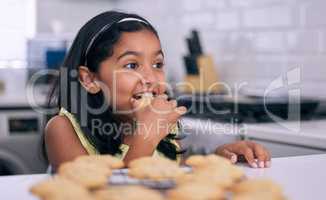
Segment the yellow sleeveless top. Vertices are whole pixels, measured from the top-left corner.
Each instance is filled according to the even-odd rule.
[[[62,108],[61,108],[59,112],[59,115],[62,116],[66,116],[69,120],[72,125],[74,130],[78,137],[82,145],[89,155],[100,154],[97,150],[84,135],[78,122],[74,116],[74,115],[67,111],[66,109]],[[125,157],[129,149],[129,146],[124,144],[121,144],[120,146],[121,154],[117,154],[113,156],[123,159]],[[162,153],[156,150],[155,150],[153,154],[154,157],[159,156],[166,157]],[[171,142],[176,145],[179,150],[180,148],[178,144],[175,140],[174,140]],[[177,162],[180,162],[181,159],[179,155],[177,157]]]

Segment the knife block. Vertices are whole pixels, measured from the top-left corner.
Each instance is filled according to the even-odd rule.
[[[178,87],[179,91],[183,92],[184,93],[220,93],[223,89],[221,84],[219,84],[219,81],[217,73],[214,67],[214,62],[212,56],[206,55],[202,55],[197,57],[198,75],[186,75],[186,76],[183,83]]]

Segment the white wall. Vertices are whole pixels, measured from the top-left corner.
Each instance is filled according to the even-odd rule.
[[[113,2],[109,0],[94,0],[90,1],[86,0],[38,0],[37,5],[37,31],[39,34],[50,33],[53,31],[51,24],[54,22],[60,22],[62,25],[62,30],[65,35],[73,35],[77,33],[77,32],[85,22],[94,16],[104,11],[109,10],[113,8]]]
[[[185,38],[191,28],[196,27],[201,31],[205,52],[213,55],[216,62],[216,67],[222,79],[230,83],[245,81],[248,82],[248,88],[263,89],[273,80],[294,67],[300,67],[302,73],[301,82],[303,95],[317,95],[326,97],[326,58],[326,14],[324,10],[326,4],[325,0],[189,0],[136,0],[98,1],[52,0],[39,0],[38,7],[38,33],[50,32],[49,23],[55,19],[63,20],[65,32],[75,33],[86,20],[102,11],[117,8],[123,10],[140,14],[148,18],[158,30],[167,56],[168,76],[170,81],[181,80],[184,74],[184,66],[181,58],[186,52]]]
[[[113,9],[113,4],[112,0],[91,0],[93,1],[85,0],[37,0],[37,36],[33,40],[29,42],[28,64],[32,67],[41,67],[45,66],[45,49],[49,47],[57,46],[61,44],[63,39],[72,42],[79,29],[90,19],[99,13]]]
[[[301,68],[301,78],[302,94],[307,95],[317,95],[326,97],[326,14],[325,10],[326,4],[325,0],[194,0],[182,0],[178,1],[172,0],[141,0],[137,1],[127,0],[117,1],[117,7],[124,10],[136,12],[149,18],[158,29],[168,56],[169,67],[173,69],[174,73],[168,73],[176,79],[181,79],[184,72],[182,66],[181,57],[186,51],[184,38],[191,28],[195,27],[200,30],[206,53],[213,54],[217,64],[217,68],[223,80],[231,83],[243,81],[248,82],[250,88],[265,88],[270,82],[290,69],[297,67]]]
[[[36,24],[35,10],[36,4],[36,0],[1,0],[0,3],[0,63],[0,67],[15,66],[20,63],[26,59],[26,41],[28,37],[32,37],[35,33]]]

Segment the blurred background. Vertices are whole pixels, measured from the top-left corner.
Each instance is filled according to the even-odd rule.
[[[179,81],[192,80],[196,86],[197,78],[201,76],[209,83],[219,81],[228,85],[233,90],[240,96],[228,95],[226,88],[219,88],[212,94],[207,94],[207,88],[201,88],[194,94],[187,94],[186,90],[177,90],[178,103],[187,106],[204,103],[203,112],[193,111],[183,118],[184,134],[188,135],[183,143],[193,151],[207,153],[217,145],[241,139],[251,139],[266,145],[271,151],[274,157],[282,157],[323,153],[326,152],[326,26],[325,1],[321,0],[158,0],[91,0],[1,0],[0,5],[0,161],[0,175],[23,173],[40,173],[46,171],[47,163],[40,158],[40,139],[46,119],[43,114],[33,110],[27,98],[28,82],[35,73],[43,69],[58,69],[74,37],[81,26],[88,20],[99,13],[112,9],[136,13],[148,19],[158,30],[166,57],[166,70],[168,82],[176,85]],[[33,93],[39,105],[45,105],[46,96],[49,90],[49,77],[38,81]],[[208,100],[216,110],[231,110],[228,114],[217,114],[206,108]],[[243,127],[244,133],[232,128],[225,130],[226,125]],[[225,129],[223,131],[212,128],[219,125]],[[264,98],[265,91],[270,91],[268,98]],[[209,121],[211,126],[201,126]],[[215,74],[211,77],[205,78],[207,74]]]

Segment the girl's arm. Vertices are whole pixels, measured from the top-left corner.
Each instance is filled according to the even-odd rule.
[[[187,158],[185,154],[181,154],[180,157],[181,157],[180,160],[180,165],[185,165],[185,162]],[[182,148],[182,143],[178,140],[176,142],[179,146],[181,150]]]
[[[45,141],[48,158],[50,164],[52,165],[53,169],[57,169],[61,163],[73,160],[78,156],[88,154],[82,145],[69,120],[69,119],[64,116],[54,116],[48,123],[45,129]]]
[[[158,145],[159,141],[149,138],[139,137],[140,138],[132,137],[132,136],[126,140],[125,139],[125,143],[129,146],[129,149],[124,159],[125,164],[128,166],[129,162],[137,158],[147,156],[152,156]],[[185,158],[182,153],[181,156],[181,164],[184,164],[184,160]],[[141,135],[142,130],[141,130],[139,129],[135,132],[141,132],[135,134]],[[181,149],[181,145],[180,141],[176,141],[176,142],[179,146]],[[145,130],[143,130],[143,131],[147,131]]]
[[[148,131],[149,130],[144,130],[141,128],[137,128],[137,129],[134,134],[128,137],[126,137],[124,142],[129,146],[129,149],[126,155],[123,160],[127,167],[129,163],[129,162],[137,158],[147,156],[151,156],[157,147],[159,140],[155,139],[157,138],[146,137],[144,133],[147,133],[144,131]]]

